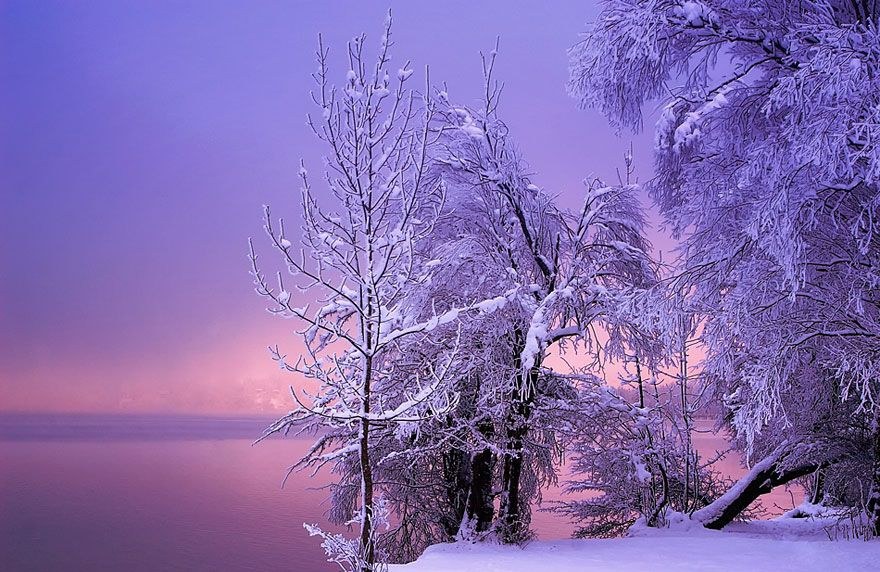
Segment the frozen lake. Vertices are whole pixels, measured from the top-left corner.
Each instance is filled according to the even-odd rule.
[[[47,419],[30,416],[0,415],[0,569],[11,572],[25,570],[189,570],[330,571],[339,569],[325,562],[319,545],[301,528],[304,521],[324,524],[324,491],[312,490],[325,482],[296,473],[282,490],[280,485],[285,469],[304,451],[309,442],[301,439],[274,439],[251,447],[252,441],[269,420],[235,418],[68,416]],[[532,521],[541,539],[567,538],[574,527],[557,516],[538,511]],[[700,435],[700,448],[707,452],[724,445],[723,436]],[[787,492],[779,491],[771,501],[790,507],[791,501]],[[740,473],[735,459],[724,464],[731,475]],[[558,490],[545,493],[545,499],[558,498]]]

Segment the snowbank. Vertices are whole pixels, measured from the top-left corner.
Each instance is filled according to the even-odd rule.
[[[456,543],[433,546],[417,561],[407,565],[390,567],[395,572],[639,572],[647,571],[740,572],[815,572],[876,570],[880,561],[880,541],[829,541],[822,530],[813,523],[788,519],[784,522],[765,521],[760,523],[737,524],[735,531],[681,530],[645,531],[638,536],[604,540],[581,540],[535,541],[522,548],[489,544]]]

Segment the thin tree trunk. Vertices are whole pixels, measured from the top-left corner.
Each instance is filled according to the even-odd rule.
[[[363,518],[361,526],[361,547],[364,560],[363,572],[372,572],[375,561],[375,540],[373,532],[373,521],[374,487],[369,452],[369,437],[370,423],[368,417],[370,410],[372,359],[368,356],[366,360],[364,379],[364,392],[363,415],[361,419],[360,452],[360,462],[362,482],[362,501]]]
[[[823,501],[825,490],[825,469],[819,469],[814,475],[809,502],[812,504],[817,505]]]
[[[696,495],[691,492],[696,490],[696,478],[692,479],[698,470],[696,457],[692,441],[692,427],[688,399],[688,359],[685,319],[682,318],[680,324],[682,338],[679,359],[680,372],[679,373],[681,413],[685,432],[685,453],[684,482],[682,504],[682,511],[690,515],[695,507],[693,500]]]
[[[646,517],[646,524],[650,527],[657,527],[660,521],[660,517],[668,503],[669,486],[668,477],[662,459],[656,459],[657,468],[660,473],[660,497],[657,501],[657,495],[654,489],[654,479],[652,478],[650,493],[651,496],[650,501],[654,506],[653,510]],[[638,385],[639,403],[639,409],[645,408],[644,384],[639,357],[637,354],[634,358],[636,370],[636,380]],[[646,427],[643,431],[648,446],[648,450],[653,451],[654,447],[653,436],[650,429]]]

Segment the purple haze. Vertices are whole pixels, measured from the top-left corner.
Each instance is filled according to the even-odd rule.
[[[277,211],[296,216],[298,158],[317,168],[319,150],[304,124],[317,32],[333,47],[339,78],[347,69],[339,58],[344,41],[363,30],[376,39],[389,2],[290,3],[6,2],[0,8],[0,258],[6,277],[0,281],[0,401],[2,410],[240,412],[278,410],[288,404],[285,388],[291,380],[279,375],[264,350],[269,343],[292,344],[291,323],[270,319],[252,290],[245,257],[247,236],[261,234],[261,204],[271,203]],[[502,37],[498,77],[506,82],[502,111],[542,185],[561,195],[564,205],[578,204],[581,178],[591,174],[612,178],[630,139],[617,139],[598,114],[579,111],[564,91],[567,67],[566,51],[595,9],[581,2],[556,3],[551,10],[537,2],[393,3],[398,58],[411,57],[417,70],[429,62],[433,79],[448,82],[450,94],[466,101],[479,97],[479,50],[490,50],[496,34]],[[633,139],[639,175],[650,176],[650,135]]]

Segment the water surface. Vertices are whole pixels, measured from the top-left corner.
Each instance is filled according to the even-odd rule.
[[[302,439],[273,439],[251,447],[252,440],[269,421],[261,419],[211,419],[187,417],[158,417],[70,416],[49,418],[32,416],[0,416],[0,571],[90,570],[171,571],[177,570],[274,571],[328,572],[339,568],[326,562],[316,539],[308,537],[301,523],[314,522],[331,529],[324,517],[326,491],[316,490],[327,478],[310,479],[305,473],[294,474],[282,490],[281,481],[286,468],[304,452],[310,442]],[[541,539],[568,538],[574,527],[552,513],[536,512],[532,522]],[[706,452],[725,445],[722,436],[701,435],[700,446]],[[735,476],[742,472],[735,457],[725,461],[724,470]],[[786,491],[775,493],[775,502],[790,506]],[[559,499],[558,488],[546,492],[546,500]]]

